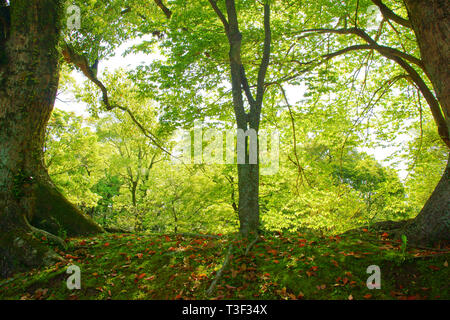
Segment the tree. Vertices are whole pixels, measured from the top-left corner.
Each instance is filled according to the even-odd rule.
[[[254,97],[247,78],[241,55],[241,50],[242,36],[240,32],[235,2],[234,0],[225,0],[228,20],[219,8],[214,0],[208,0],[223,24],[228,40],[230,48],[229,53],[229,59],[233,100],[234,110],[237,127],[245,132],[249,129],[254,130],[257,134],[259,130],[261,111],[265,89],[265,79],[270,60],[271,40],[270,1],[266,0],[264,3],[264,37],[263,54],[258,73],[256,89],[256,96]],[[246,163],[242,164],[238,163],[238,179],[239,201],[238,210],[240,222],[240,233],[245,237],[258,233],[259,223],[259,154],[257,157],[257,163],[253,164],[249,163],[249,156],[248,145],[249,139],[246,135],[245,140],[245,159]],[[250,108],[249,112],[246,112],[243,99],[243,93],[244,91]]]
[[[263,27],[264,31],[264,36],[261,61],[257,73],[255,89],[256,96],[252,91],[246,72],[241,53],[242,37],[238,21],[238,11],[234,0],[226,0],[225,5],[226,17],[215,1],[209,1],[211,8],[207,8],[201,3],[186,3],[182,1],[174,4],[175,9],[184,9],[188,15],[195,13],[198,19],[202,17],[209,17],[207,22],[211,22],[211,13],[215,13],[223,26],[229,44],[228,65],[230,70],[234,112],[237,129],[245,132],[250,129],[258,132],[265,89],[265,79],[269,64],[271,49],[271,32],[270,1],[265,1],[263,5],[264,9]],[[256,164],[250,164],[247,148],[246,147],[245,164],[238,164],[238,187],[240,195],[238,209],[240,221],[240,233],[247,238],[251,233],[257,234],[259,226],[259,159]],[[107,110],[117,108],[124,110],[128,107],[111,101],[106,86],[97,79],[85,59],[70,46],[66,46],[64,54],[67,61],[76,65],[84,74],[88,78],[100,88],[103,94],[103,102]],[[196,34],[189,35],[189,30],[186,26],[186,21],[173,21],[172,10],[159,1],[153,1],[162,11],[172,25],[167,27],[163,22],[151,23],[152,27],[161,28],[151,34],[163,35],[165,31],[172,32],[171,37],[178,37],[177,33],[182,30],[183,36],[189,36],[193,42],[188,45],[195,45]],[[125,15],[136,14],[147,23],[144,24],[140,20],[136,29],[148,34],[147,17],[139,13],[139,5],[133,4],[121,13]],[[162,73],[152,70],[150,77],[162,78],[167,71]],[[143,132],[155,143],[154,137],[150,137],[143,127],[135,121]],[[246,111],[246,104],[243,97],[244,92],[249,106],[249,111]],[[173,54],[178,54],[179,47],[172,48]],[[162,93],[148,93],[152,98]],[[190,63],[185,60],[180,70]],[[252,10],[260,3],[251,3]],[[247,147],[250,139],[245,136],[245,143]],[[210,25],[204,23],[203,28],[210,29]],[[214,36],[219,39],[218,31],[214,31]],[[170,86],[174,86],[175,82],[171,80]],[[165,79],[158,79],[157,82],[163,82]],[[185,18],[181,14],[178,19]],[[145,44],[139,47],[145,49]],[[194,7],[189,10],[185,7]],[[127,111],[132,117],[132,112]],[[162,70],[166,66],[160,66]],[[200,45],[205,46],[206,42]],[[185,87],[180,83],[181,88]]]
[[[448,1],[442,0],[405,0],[405,5],[408,11],[409,21],[415,33],[425,71],[433,86],[440,109],[431,105],[433,115],[438,126],[439,135],[450,149],[450,72],[448,65],[450,58],[450,41],[448,37],[450,30],[450,21],[447,17],[450,13],[450,5]],[[407,235],[416,242],[431,243],[441,241],[450,241],[450,150],[447,166],[441,179],[430,197],[419,214],[406,228]],[[373,1],[377,3],[381,1]]]
[[[1,0],[0,4],[4,29],[0,34],[1,47],[0,76],[0,253],[0,276],[6,276],[24,267],[33,267],[47,264],[59,258],[52,250],[38,241],[32,234],[45,234],[50,238],[49,232],[56,233],[64,230],[70,235],[88,234],[103,231],[100,227],[93,222],[65,199],[52,183],[43,162],[43,148],[47,123],[52,111],[58,86],[60,56],[58,47],[64,14],[63,0],[13,0],[9,2]],[[47,232],[33,227],[29,222],[47,226]]]
[[[343,12],[338,15],[339,20],[336,26],[331,28],[314,28],[303,30],[300,34],[307,36],[321,34],[352,36],[357,43],[334,52],[324,54],[315,61],[306,62],[305,64],[323,63],[333,58],[355,51],[373,51],[394,62],[404,70],[406,77],[420,92],[428,103],[440,136],[446,145],[450,148],[450,106],[449,97],[450,91],[448,63],[450,56],[450,43],[447,36],[450,26],[450,22],[447,18],[449,11],[448,1],[438,0],[405,0],[402,9],[407,11],[409,19],[404,18],[396,13],[380,0],[354,2]],[[424,243],[432,243],[450,240],[450,194],[449,163],[437,186],[418,216],[403,226],[400,232],[405,233],[411,242]],[[420,51],[420,58],[408,53],[405,48],[399,49],[394,45],[384,45],[381,40],[381,34],[384,24],[388,24],[395,33],[401,38],[399,27],[405,32],[413,30],[416,42]],[[379,9],[383,18],[374,38],[364,29],[363,23],[358,16],[359,10],[363,10],[362,3],[366,8],[370,4],[376,5]],[[435,90],[430,89],[429,82]],[[352,18],[351,9],[355,14]],[[350,28],[347,24],[354,24]]]

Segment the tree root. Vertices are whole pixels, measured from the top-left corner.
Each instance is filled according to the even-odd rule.
[[[247,256],[249,252],[253,245],[255,245],[260,239],[260,238],[258,235],[247,247],[245,253],[246,257]]]
[[[35,227],[30,224],[27,218],[24,219],[26,224],[31,230],[34,234],[39,234],[45,237],[51,241],[57,244],[63,249],[67,249],[67,246],[64,240],[61,238],[46,231]]]
[[[229,264],[230,258],[232,251],[232,243],[231,243],[228,248],[228,250],[221,268],[217,273],[209,288],[207,289],[206,294],[209,296],[211,296],[214,291],[217,284],[228,264]]]

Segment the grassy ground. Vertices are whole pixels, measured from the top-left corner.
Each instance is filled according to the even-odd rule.
[[[185,236],[121,234],[104,234],[97,237],[68,240],[68,250],[58,252],[67,260],[49,268],[16,275],[12,278],[0,281],[0,299],[229,299],[450,299],[449,274],[448,261],[450,257],[450,251],[435,251],[406,248],[398,241],[389,240],[387,234],[378,234],[363,231],[332,237],[320,236],[310,233],[264,235],[245,256],[246,245],[240,241],[234,241],[230,263],[220,279],[212,296],[207,296],[205,292],[221,267],[231,240],[224,236],[217,239]],[[66,272],[67,266],[73,264],[81,268],[81,290],[67,290],[66,280],[69,276]],[[371,275],[365,272],[370,265],[378,265],[381,270],[381,289],[369,290],[366,285],[367,278]]]

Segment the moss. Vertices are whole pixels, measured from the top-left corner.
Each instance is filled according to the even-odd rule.
[[[3,233],[0,237],[0,276],[5,277],[14,273],[36,267],[40,267],[51,264],[58,260],[58,256],[48,247],[36,240],[31,234],[27,233],[21,229],[18,229]]]
[[[88,235],[103,232],[103,229],[99,226],[91,219],[72,204],[54,187],[49,184],[40,182],[36,184],[36,210],[32,221],[32,225],[54,234],[73,236]]]
[[[215,295],[231,299],[290,299],[302,293],[305,299],[347,299],[350,295],[358,299],[389,299],[448,299],[450,295],[448,280],[448,255],[434,255],[429,252],[409,249],[405,260],[399,246],[394,244],[388,249],[380,249],[379,235],[366,233],[327,238],[312,234],[266,235],[264,240],[256,244],[247,256],[243,253],[246,247],[243,241],[236,241],[232,259],[218,284]],[[0,292],[0,298],[15,299],[23,297],[30,299],[173,299],[179,294],[188,299],[209,299],[205,292],[223,262],[225,252],[229,242],[226,238],[210,239],[153,235],[103,234],[96,237],[72,240],[70,248],[67,252],[69,261],[65,263],[19,275],[15,280],[3,286]],[[66,288],[66,267],[73,263],[81,268],[81,290],[71,291]],[[366,270],[371,263],[381,267],[381,290],[369,290],[366,286],[367,275]],[[44,297],[36,293],[41,287],[49,290]],[[417,254],[426,254],[427,257],[416,258]]]

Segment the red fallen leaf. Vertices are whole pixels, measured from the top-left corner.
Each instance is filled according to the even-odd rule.
[[[309,277],[317,275],[314,273],[314,272],[306,271],[306,273],[308,276]]]
[[[153,275],[151,276],[146,278],[143,280],[150,281],[155,279],[155,275]]]
[[[68,259],[76,259],[74,260],[79,259],[79,257],[68,254],[67,254],[64,256]]]
[[[44,241],[46,241],[48,239],[44,236],[43,236],[40,238]]]
[[[175,298],[175,300],[178,300],[182,298],[183,297],[179,294],[177,294]]]
[[[339,266],[337,261],[333,260],[332,259],[332,263],[336,266],[334,267],[338,267]]]
[[[363,298],[368,299],[370,299],[372,296],[373,295],[369,293],[365,295],[364,294]]]
[[[315,287],[319,290],[322,290],[326,288],[326,285],[324,284],[320,285],[318,285]]]
[[[79,242],[79,245],[83,246],[86,245],[86,241],[84,240],[83,240]]]
[[[305,245],[305,243],[301,243],[300,242],[299,247],[304,247]]]
[[[165,239],[167,242],[171,241],[170,237],[166,235],[165,238]]]
[[[144,256],[143,255],[142,253],[138,253],[136,256],[140,259]]]
[[[103,245],[106,247],[107,247],[111,244],[108,242],[107,242]]]
[[[432,265],[429,265],[429,268],[435,271],[441,270],[440,269],[440,268],[436,266]]]
[[[342,281],[344,285],[348,283],[349,279],[346,277],[342,279]]]
[[[304,298],[304,294],[301,292],[300,292],[297,297],[299,299],[303,299]]]
[[[368,229],[364,228],[363,227],[362,231],[367,232],[368,232]]]
[[[404,294],[400,292],[392,291],[391,290],[390,294],[392,297],[401,296],[405,295]]]
[[[273,260],[274,263],[277,264],[280,262],[277,260]]]
[[[312,271],[317,271],[318,270],[318,266],[313,266],[309,269]]]
[[[385,232],[381,235],[381,236],[385,238],[389,236],[389,234]]]
[[[143,273],[139,275],[136,275],[136,279],[140,280],[141,279],[146,276],[146,273]]]
[[[228,285],[225,285],[226,288],[232,290],[232,289],[236,289],[236,287]]]

